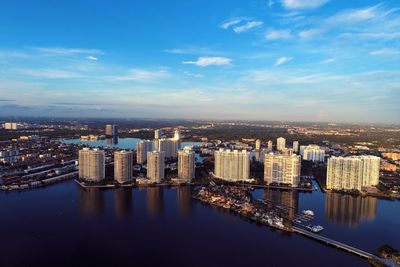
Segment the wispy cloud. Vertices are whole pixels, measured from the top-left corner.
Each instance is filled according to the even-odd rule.
[[[266,35],[265,38],[268,40],[279,40],[290,39],[292,37],[291,32],[290,30],[269,30]]]
[[[170,75],[167,71],[163,69],[157,70],[134,69],[130,69],[125,75],[119,76],[111,76],[110,78],[111,80],[120,81],[135,81],[146,82],[157,81],[169,77]]]
[[[370,52],[369,54],[372,55],[380,55],[385,56],[400,55],[400,49],[384,48],[376,50]]]
[[[186,64],[192,64],[197,66],[204,67],[214,65],[218,66],[227,65],[231,65],[232,59],[224,57],[201,57],[194,61],[184,61],[181,63]]]
[[[243,21],[243,18],[233,18],[226,20],[221,23],[220,26],[223,29],[227,29],[232,26],[237,24]]]
[[[281,57],[277,59],[274,65],[277,66],[279,66],[288,62],[294,59],[292,58],[294,57],[290,57],[284,56],[285,57]]]
[[[76,78],[83,77],[80,73],[59,69],[13,69],[14,72],[18,74],[32,77],[36,78],[53,79],[61,79]]]
[[[194,73],[187,71],[183,71],[183,73],[187,76],[191,77],[200,78],[204,77],[204,75],[198,73]]]
[[[221,28],[226,30],[231,28],[235,33],[240,33],[248,31],[254,28],[260,27],[264,24],[263,23],[262,21],[252,19],[252,18],[241,17],[239,18],[234,18],[223,21],[220,25],[220,29]]]
[[[330,58],[326,59],[320,62],[322,64],[329,64],[334,62],[338,59],[334,58]]]
[[[264,23],[260,21],[250,21],[245,24],[240,26],[237,26],[233,28],[233,31],[237,33],[245,32],[253,28],[260,27]]]
[[[379,14],[379,10],[380,4],[375,6],[365,8],[357,9],[344,10],[329,18],[328,18],[327,22],[330,23],[337,24],[352,23],[356,23],[361,22],[375,18]]]
[[[86,58],[86,59],[93,60],[93,61],[97,61],[99,59],[97,57],[93,56],[89,56],[87,57]]]
[[[330,0],[282,0],[282,6],[287,9],[312,9],[317,8],[327,3]]]
[[[97,49],[91,49],[75,48],[55,47],[35,47],[31,49],[37,51],[55,55],[69,55],[84,54],[101,55],[105,53],[101,50]]]
[[[299,32],[299,37],[305,39],[312,38],[317,36],[323,33],[323,30],[321,29],[307,29],[309,30],[304,30]]]
[[[220,52],[207,47],[189,47],[185,48],[179,48],[165,49],[164,52],[174,54],[183,54],[181,55],[188,54],[205,54],[209,55],[216,54],[220,53]]]

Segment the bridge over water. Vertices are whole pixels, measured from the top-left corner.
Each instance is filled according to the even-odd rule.
[[[400,267],[393,260],[380,258],[375,255],[370,253],[354,247],[335,240],[320,235],[301,228],[295,226],[291,229],[295,232],[308,237],[338,248],[357,255],[364,258],[369,259],[374,259],[379,261],[389,266],[396,267]]]

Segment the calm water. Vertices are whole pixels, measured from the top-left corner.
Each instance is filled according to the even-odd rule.
[[[120,138],[116,137],[118,138],[108,138],[103,140],[91,141],[86,141],[78,139],[72,139],[64,140],[63,142],[67,144],[78,144],[87,145],[93,147],[101,147],[114,148],[129,149],[133,149],[137,150],[137,144],[143,139],[135,138]],[[186,146],[199,145],[203,144],[200,142],[181,142],[180,147],[181,148],[185,147]],[[203,159],[200,155],[196,153],[196,160],[201,162]]]
[[[137,143],[141,141],[143,139],[135,138],[108,138],[106,139],[94,141],[86,141],[78,139],[71,139],[65,140],[62,142],[69,144],[84,144],[93,147],[115,147],[125,149],[133,149],[137,150]],[[203,143],[199,142],[181,142],[181,147],[182,149],[184,146],[199,145]]]
[[[78,265],[95,266],[113,265],[119,266],[272,266],[369,266],[366,261],[357,257],[294,234],[286,234],[248,222],[233,214],[210,207],[191,199],[191,187],[142,189],[134,188],[101,190],[97,189],[83,190],[71,180],[45,188],[17,193],[0,193],[1,218],[0,222],[1,250],[0,266],[74,266]],[[317,221],[325,226],[324,235],[335,238],[369,251],[374,251],[376,247],[383,243],[389,243],[400,248],[400,234],[398,230],[400,225],[399,203],[380,200],[368,201],[368,204],[355,200],[333,196],[326,203],[326,195],[322,193],[292,193],[288,192],[256,190],[254,195],[292,204],[300,210],[307,208],[315,211]]]

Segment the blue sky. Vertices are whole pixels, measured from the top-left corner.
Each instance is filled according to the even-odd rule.
[[[400,1],[290,0],[234,1],[230,0],[164,1],[86,1],[15,1],[0,1],[0,115],[18,115],[51,116],[193,118],[355,122],[400,122]]]

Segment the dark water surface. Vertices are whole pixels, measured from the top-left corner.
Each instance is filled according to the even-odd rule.
[[[93,266],[180,266],[369,266],[367,261],[342,251],[329,247],[295,234],[287,234],[248,222],[233,214],[207,206],[192,199],[190,187],[169,188],[153,187],[145,189],[127,188],[101,190],[97,189],[82,189],[72,180],[44,188],[16,193],[0,193],[0,209],[1,213],[0,228],[0,266],[76,266],[80,265]],[[325,201],[326,195],[320,192],[312,193],[293,193],[289,192],[256,190],[253,195],[272,199],[292,205],[300,210],[307,208],[314,210],[317,221],[326,228],[322,234],[373,252],[381,243],[389,243],[400,248],[400,235],[398,230],[400,225],[399,202],[371,200],[366,204],[356,199],[350,200],[341,196],[329,197],[329,202]],[[343,201],[341,205],[335,205],[339,201]]]

